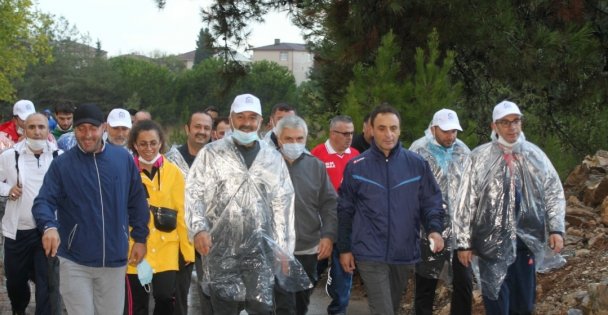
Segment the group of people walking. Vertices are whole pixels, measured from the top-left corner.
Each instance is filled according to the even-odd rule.
[[[535,301],[535,266],[541,263],[548,248],[559,254],[563,246],[565,203],[560,179],[544,152],[526,140],[522,131],[523,114],[515,103],[504,101],[493,107],[491,141],[471,151],[457,136],[462,129],[455,111],[443,108],[435,113],[424,136],[405,149],[400,142],[401,114],[389,104],[379,105],[366,116],[362,133],[355,136],[352,118],[340,114],[330,121],[327,141],[307,151],[308,125],[289,104],[278,104],[271,110],[268,132],[261,138],[262,105],[256,96],[244,93],[233,100],[228,118],[217,118],[213,108],[191,114],[184,127],[187,143],[170,148],[164,130],[148,116],[140,120],[125,109],[114,109],[106,115],[94,104],[83,104],[75,109],[58,107],[56,114],[59,131],[51,133],[46,116],[35,112],[33,103],[23,100],[14,104],[12,120],[0,126],[0,139],[5,147],[0,156],[0,195],[9,197],[1,226],[5,240],[5,269],[9,296],[14,314],[24,314],[30,298],[28,279],[36,283],[36,314],[51,314],[61,310],[56,285],[68,314],[149,314],[149,294],[154,298],[154,314],[186,314],[192,269],[197,269],[197,293],[203,314],[307,314],[313,288],[328,265],[327,291],[333,301],[327,307],[328,314],[347,314],[353,272],[359,272],[366,290],[371,314],[398,314],[410,272],[415,272],[415,314],[432,314],[438,278],[452,285],[451,314],[472,314],[473,263],[479,265],[479,281],[487,314],[532,314]],[[63,151],[57,147],[55,136],[74,139]],[[72,121],[62,121],[58,114],[71,115]],[[58,264],[58,275],[53,277],[53,264]]]

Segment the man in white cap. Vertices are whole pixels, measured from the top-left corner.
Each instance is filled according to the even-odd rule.
[[[214,314],[239,314],[242,307],[250,314],[271,314],[273,305],[273,289],[276,277],[278,281],[298,272],[306,289],[310,284],[306,273],[294,263],[293,253],[295,245],[294,214],[294,191],[285,161],[278,151],[259,139],[258,133],[262,120],[261,104],[258,98],[250,94],[244,94],[236,97],[231,107],[230,118],[233,131],[231,136],[207,144],[198,154],[188,174],[185,203],[187,225],[197,251],[203,256],[202,263],[204,270],[202,284],[204,292],[210,296]],[[289,287],[292,292],[302,288]],[[290,281],[297,285],[301,281]]]
[[[35,109],[34,105],[31,101],[27,100],[19,100],[14,104],[13,109],[13,118],[10,120],[0,125],[0,133],[2,133],[11,140],[16,143],[22,138],[24,134],[25,122],[26,118],[31,114],[35,113]]]
[[[530,314],[534,313],[536,279],[535,266],[541,264],[549,247],[556,255],[563,247],[563,234],[565,230],[565,198],[559,177],[553,166],[541,149],[526,140],[522,131],[522,114],[517,105],[509,101],[503,101],[495,106],[492,117],[492,141],[475,148],[466,161],[454,219],[459,261],[469,267],[473,255],[478,257],[482,294],[487,314]]]
[[[454,246],[455,242],[453,234],[453,215],[457,197],[457,193],[461,181],[464,161],[470,152],[469,148],[457,138],[458,131],[463,131],[455,111],[448,109],[441,109],[435,113],[431,122],[423,137],[415,141],[409,149],[419,154],[428,162],[442,192],[443,204],[446,213],[442,235],[446,249],[438,253],[431,253],[429,241],[426,237],[421,237],[421,261],[416,266],[415,307],[417,315],[432,314],[436,288],[439,278],[452,279],[453,286],[450,313],[466,315],[472,313],[472,273],[470,267],[466,267],[459,262]],[[450,277],[442,277],[442,271],[447,264]],[[421,236],[427,235],[423,226]]]
[[[132,126],[131,118],[130,114],[127,110],[120,108],[116,108],[111,110],[107,118],[107,123],[108,127],[106,131],[107,133],[107,141],[112,144],[126,148],[129,132]]]

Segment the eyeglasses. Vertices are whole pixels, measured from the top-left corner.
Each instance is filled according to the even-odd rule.
[[[161,143],[154,141],[150,142],[143,142],[137,143],[137,146],[141,148],[154,148],[156,147]]]
[[[510,120],[498,120],[495,122],[496,124],[501,126],[502,127],[518,126],[521,124],[522,120],[520,119],[515,119],[515,120],[508,121]]]
[[[345,137],[352,137],[354,134],[354,132],[342,132],[335,130],[331,130],[331,131],[339,134]]]

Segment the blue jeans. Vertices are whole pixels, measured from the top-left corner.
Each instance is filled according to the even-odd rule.
[[[340,264],[340,255],[336,245],[334,244],[326,289],[328,294],[333,299],[327,308],[328,314],[345,314],[349,302],[352,283],[352,274],[344,271]]]

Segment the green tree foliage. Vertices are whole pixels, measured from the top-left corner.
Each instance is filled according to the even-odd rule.
[[[117,93],[125,100],[137,93],[141,104],[140,108],[144,108],[150,111],[155,119],[164,122],[174,122],[174,112],[172,104],[173,86],[175,75],[167,68],[150,61],[128,56],[114,57],[108,61],[110,66],[117,74],[118,80],[114,82]]]
[[[349,83],[346,94],[342,103],[343,113],[352,117],[357,128],[362,127],[363,117],[376,106],[386,102],[396,107],[402,114],[402,138],[410,142],[419,136],[426,127],[434,112],[442,108],[455,108],[461,94],[461,87],[460,83],[452,84],[449,74],[454,64],[454,51],[448,51],[444,59],[440,60],[439,40],[437,32],[433,31],[428,38],[427,49],[417,48],[415,58],[416,69],[415,74],[401,78],[399,71],[402,63],[398,60],[400,49],[392,32],[387,33],[382,39],[373,64],[369,66],[359,63],[353,68],[353,78]]]
[[[298,115],[304,118],[307,122],[309,135],[308,138],[308,147],[312,148],[313,147],[327,139],[327,131],[330,119],[335,115],[335,113],[327,110],[327,102],[324,97],[323,90],[318,81],[314,80],[303,81],[297,88],[295,105],[297,109]]]
[[[215,54],[214,39],[208,28],[201,28],[200,33],[199,31],[198,39],[196,43],[197,47],[195,51],[194,64],[197,65],[202,61],[211,57]]]
[[[223,62],[216,58],[209,58],[194,66],[192,69],[181,74],[177,77],[175,87],[175,97],[176,107],[178,110],[190,112],[203,110],[208,106],[215,105],[222,113],[227,114],[230,102],[231,102],[230,96],[224,93],[225,88],[221,79],[223,68]],[[178,112],[173,114],[179,115]]]
[[[32,1],[28,0],[2,0],[0,6],[0,100],[7,101],[13,101],[15,97],[14,81],[22,78],[29,64],[35,64],[41,61],[46,62],[50,61],[51,57],[51,53],[48,41],[48,35],[46,31],[51,21],[49,17],[34,10]]]
[[[492,107],[503,99],[509,99],[519,104],[527,119],[525,130],[529,139],[543,145],[559,146],[558,153],[574,156],[576,161],[600,148],[608,148],[608,137],[595,137],[597,126],[606,125],[607,80],[608,14],[608,2],[601,0],[554,1],[550,0],[526,1],[501,0],[493,1],[476,0],[472,1],[422,0],[405,1],[393,0],[361,0],[259,1],[228,0],[215,1],[202,18],[208,22],[215,37],[235,44],[246,43],[250,21],[259,21],[268,10],[290,10],[295,24],[304,28],[315,50],[317,63],[312,75],[322,89],[328,110],[335,112],[339,109],[357,65],[369,66],[373,64],[383,35],[392,30],[395,36],[396,47],[400,47],[398,77],[403,78],[417,72],[415,47],[423,47],[428,34],[436,28],[441,39],[438,48],[444,55],[448,49],[455,51],[454,67],[450,74],[454,76],[454,82],[461,81],[464,100],[459,103],[461,118],[471,122],[467,129],[471,134],[469,145],[474,146],[488,139]],[[417,117],[427,122],[429,117]],[[552,154],[554,160],[562,157]]]
[[[461,101],[462,84],[460,82],[452,83],[453,80],[449,73],[453,70],[455,55],[454,51],[448,49],[440,63],[439,36],[435,29],[428,35],[427,50],[417,47],[414,59],[416,67],[414,75],[405,86],[404,91],[412,93],[406,102],[406,106],[401,107],[402,118],[404,125],[402,137],[410,142],[419,137],[428,126],[429,121],[435,112],[443,108],[449,108],[455,110],[460,110],[459,102]]]
[[[395,42],[395,38],[394,33],[390,32],[383,37],[381,46],[377,50],[376,56],[373,64],[369,66],[359,63],[354,66],[353,73],[353,79],[349,82],[346,94],[342,103],[343,113],[352,117],[355,126],[358,130],[362,125],[364,116],[372,110],[376,106],[385,102],[403,108],[406,97],[412,93],[408,91],[404,82],[399,76],[400,62],[397,60],[399,49]]]
[[[235,94],[248,93],[254,94],[260,99],[264,116],[268,117],[271,109],[276,103],[284,102],[293,103],[296,95],[296,89],[295,80],[292,73],[286,68],[274,62],[264,61],[258,61],[250,64],[247,74],[238,81],[234,88]]]
[[[39,64],[29,67],[24,79],[16,84],[19,97],[30,99],[38,106],[53,108],[57,103],[79,104],[87,102],[95,102],[105,107],[119,102],[120,96],[112,83],[119,79],[115,72],[111,69],[105,59],[97,56],[93,48],[68,39],[61,40],[52,42],[52,51],[53,61],[46,64]]]

